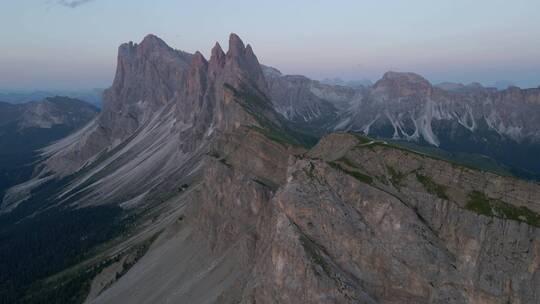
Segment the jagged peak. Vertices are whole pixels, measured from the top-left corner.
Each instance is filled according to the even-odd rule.
[[[246,55],[251,56],[255,56],[254,52],[250,44],[247,44],[245,50]]]
[[[203,54],[201,52],[197,51],[196,51],[194,55],[193,54],[192,62],[197,63],[207,63],[207,61]]]
[[[211,57],[223,57],[225,54],[219,42],[216,42],[214,46],[211,51]]]
[[[167,44],[167,43],[157,36],[153,34],[149,34],[145,36],[141,42],[140,46],[143,48],[158,47],[163,47],[170,48]]]
[[[121,44],[119,48],[119,55],[124,56],[132,54],[136,51],[148,52],[155,51],[174,50],[161,39],[155,35],[151,34],[147,34],[139,44],[135,43],[131,41]]]
[[[218,42],[217,41],[211,51],[211,55],[210,62],[220,64],[218,65],[222,65],[226,56],[223,50]]]
[[[237,34],[233,33],[231,33],[229,37],[229,47],[227,55],[232,56],[236,56],[243,55],[245,51],[245,47],[243,42]]]

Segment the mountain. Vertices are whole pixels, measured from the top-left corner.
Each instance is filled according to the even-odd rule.
[[[97,115],[98,111],[95,107],[79,100],[58,96],[47,98],[37,102],[14,104],[0,102],[0,144],[2,148],[0,152],[0,169],[2,173],[0,177],[0,203],[5,190],[28,177],[32,169],[31,165],[37,154],[36,150],[62,138],[86,124]]]
[[[374,84],[368,79],[356,80],[346,81],[340,78],[326,78],[321,81],[321,83],[331,85],[336,85],[354,87],[352,88],[359,87],[368,87]]]
[[[506,80],[499,80],[495,82],[494,82],[492,86],[498,88],[496,89],[502,90],[506,89],[510,87],[516,86],[516,84],[510,81]]]
[[[83,128],[42,150],[41,161],[36,167],[31,179],[10,189],[2,203],[0,219],[0,268],[5,269],[0,276],[1,297],[8,302],[22,299],[32,302],[73,302],[84,296],[89,279],[106,265],[118,265],[137,256],[139,249],[158,232],[173,227],[189,206],[201,211],[201,224],[190,233],[194,245],[206,245],[196,253],[208,262],[224,258],[214,243],[207,243],[208,238],[222,230],[226,234],[216,239],[222,249],[234,245],[226,241],[234,231],[227,232],[237,224],[233,215],[227,221],[218,219],[228,211],[212,206],[217,200],[232,199],[229,186],[245,190],[245,198],[233,196],[248,203],[251,198],[266,197],[284,177],[284,172],[276,170],[285,166],[289,149],[298,149],[306,139],[285,126],[286,120],[275,111],[266,95],[267,87],[261,68],[250,45],[245,46],[238,36],[231,34],[228,53],[224,53],[218,43],[213,49],[210,60],[206,60],[200,53],[190,54],[172,49],[156,36],[149,35],[140,44],[126,43],[119,47],[117,72],[112,86],[104,92],[104,104],[99,116]],[[69,267],[75,267],[56,280],[42,280]],[[237,169],[229,167],[234,162]],[[38,232],[31,227],[41,227]]]
[[[450,151],[484,154],[513,168],[516,174],[534,177],[540,172],[540,164],[535,156],[539,151],[540,128],[537,124],[540,113],[540,89],[521,89],[514,87],[499,91],[477,85],[468,85],[464,89],[448,91],[433,86],[426,80],[417,74],[388,72],[373,86],[372,90],[356,101],[353,107],[341,115],[335,129],[342,129],[359,131],[372,136],[421,142]]]
[[[312,130],[323,128],[331,128],[336,120],[339,113],[347,108],[350,101],[353,100],[360,94],[361,90],[343,86],[325,84],[299,75],[283,75],[276,69],[271,67],[263,66],[263,70],[269,89],[269,95],[276,110],[291,122],[296,123],[297,128],[306,128]]]
[[[97,89],[83,90],[36,90],[32,91],[28,90],[6,90],[0,91],[0,100],[6,102],[17,104],[40,100],[50,97],[59,96],[64,96],[85,101],[99,107],[101,104],[101,99],[103,91],[104,90],[96,88]]]
[[[3,202],[0,227],[0,298],[7,303],[443,303],[474,303],[539,302],[540,185],[470,168],[355,134],[340,132],[324,136],[315,146],[313,137],[295,126],[323,117],[317,107],[352,92],[345,87],[342,95],[332,93],[335,88],[298,77],[285,77],[260,65],[251,46],[243,43],[237,35],[231,34],[227,53],[216,43],[208,60],[200,53],[191,54],[173,49],[156,36],[149,35],[139,44],[131,42],[119,46],[115,80],[105,92],[102,110],[98,116],[76,132],[44,148],[30,180],[9,189],[13,195]],[[392,81],[377,86],[394,94],[411,94],[419,85],[425,93],[433,89],[414,74],[405,76],[414,83],[392,88]],[[284,112],[296,97],[306,101],[298,111]],[[295,91],[280,94],[280,87]]]
[[[504,90],[484,87],[477,83],[467,84],[443,83],[434,86],[422,76],[412,73],[388,72],[371,87],[349,88],[332,85],[325,85],[301,76],[284,76],[279,73],[266,73],[270,85],[272,100],[278,111],[291,121],[306,125],[318,135],[339,130],[349,130],[380,138],[414,142],[423,145],[437,147],[452,153],[465,153],[480,154],[492,158],[503,166],[510,167],[512,173],[523,177],[536,179],[540,178],[540,161],[536,156],[540,151],[540,127],[537,122],[540,114],[540,90],[511,87]]]

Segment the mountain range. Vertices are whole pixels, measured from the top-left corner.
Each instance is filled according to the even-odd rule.
[[[57,96],[63,96],[88,102],[99,107],[101,104],[103,89],[95,88],[97,89],[81,90],[0,90],[0,101],[16,104],[42,100],[46,98]]]
[[[325,84],[300,76],[283,75],[275,69],[260,64],[251,46],[245,45],[237,35],[231,33],[227,53],[216,43],[209,58],[173,49],[155,35],[147,35],[140,44],[129,42],[119,46],[116,74],[112,86],[104,91],[102,111],[76,131],[40,149],[30,177],[5,192],[0,208],[0,300],[6,303],[471,303],[536,303],[540,301],[540,184],[479,169],[404,148],[398,140],[408,140],[441,148],[457,145],[537,145],[538,90],[510,88],[500,92],[482,88],[456,92],[436,88],[417,74],[389,72],[372,86],[351,87]]]
[[[434,86],[424,78],[414,73],[388,72],[372,86],[356,87],[356,88],[324,84],[301,76],[284,76],[275,69],[265,68],[266,76],[269,81],[271,90],[270,94],[277,110],[291,121],[309,125],[311,130],[319,128],[320,134],[332,131],[352,131],[379,138],[413,142],[423,145],[436,147],[452,152],[461,152],[485,155],[510,168],[513,174],[524,177],[538,179],[540,171],[540,162],[537,156],[540,152],[540,128],[538,124],[540,112],[540,88],[522,89],[515,87],[510,87],[504,90],[483,87],[479,84],[463,85],[446,83]]]
[[[98,114],[98,109],[91,105],[79,100],[58,96],[56,97],[49,97],[40,101],[18,104],[0,102],[0,148],[0,156],[1,160],[0,165],[0,198],[4,197],[4,191],[10,187],[29,178],[32,172],[32,163],[39,159],[39,154],[36,150],[64,137],[85,125]]]

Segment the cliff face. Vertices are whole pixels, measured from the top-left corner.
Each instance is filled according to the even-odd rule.
[[[411,73],[405,73],[387,72],[363,98],[358,100],[357,111],[347,125],[348,129],[363,131],[367,134],[384,133],[383,127],[390,125],[387,136],[396,139],[423,140],[435,146],[444,145],[444,141],[458,140],[455,133],[469,131],[470,137],[479,136],[484,136],[486,132],[492,132],[503,138],[519,142],[525,141],[538,142],[539,136],[538,129],[535,122],[540,104],[540,92],[536,89],[521,89],[514,87],[501,91],[480,87],[459,91],[448,91],[433,86],[425,79],[418,75]],[[444,124],[450,124],[450,129],[440,128]],[[527,111],[533,115],[527,116],[523,114]]]
[[[103,110],[97,120],[79,132],[47,148],[42,155],[47,158],[36,174],[37,179],[54,175],[66,177],[84,169],[83,177],[76,178],[64,193],[64,198],[84,192],[84,204],[93,204],[128,195],[133,197],[145,193],[173,175],[191,173],[208,149],[209,145],[218,134],[229,132],[243,125],[257,124],[253,118],[244,111],[242,105],[235,101],[241,92],[248,91],[254,96],[264,96],[266,88],[261,69],[250,46],[245,47],[241,40],[234,34],[230,38],[229,51],[225,54],[217,43],[212,52],[212,56],[208,62],[199,52],[193,55],[174,50],[158,38],[151,35],[146,37],[141,44],[128,43],[121,46],[119,50],[117,74],[111,88],[107,89],[104,95]]]
[[[350,242],[357,243],[362,250],[355,252],[362,266],[358,277],[368,277],[374,280],[365,283],[375,290],[404,297],[400,300],[387,299],[381,302],[412,302],[487,303],[502,303],[506,302],[531,303],[538,301],[538,244],[539,208],[538,185],[474,170],[387,145],[381,142],[371,142],[344,134],[336,134],[324,139],[310,154],[318,159],[322,158],[326,162],[317,161],[325,177],[324,185],[332,185],[330,193],[350,204],[362,221],[367,221],[377,240],[366,241],[367,245],[357,236],[344,242],[343,248],[351,248]],[[383,278],[372,274],[365,276],[365,268],[385,269]],[[362,191],[355,187],[348,189],[349,184],[369,184],[370,191]],[[332,180],[337,167],[342,179]],[[347,147],[336,153],[334,147],[340,144]],[[332,168],[333,174],[328,174],[328,163]],[[389,246],[385,249],[364,249]],[[315,193],[305,189],[300,193]]]
[[[263,70],[268,84],[270,96],[277,111],[290,121],[301,124],[313,125],[313,129],[322,128],[331,128],[339,113],[348,107],[349,102],[357,96],[360,89],[355,89],[343,86],[327,85],[300,75],[283,75],[277,70],[273,68],[264,66]]]
[[[306,125],[320,133],[335,131],[352,131],[375,137],[413,142],[428,146],[435,146],[447,151],[471,153],[486,155],[511,168],[515,174],[531,178],[538,178],[540,171],[540,163],[535,156],[540,152],[540,128],[537,123],[540,115],[540,90],[511,87],[500,91],[494,88],[485,88],[478,84],[463,85],[455,84],[443,84],[434,86],[421,76],[413,73],[388,72],[371,87],[347,87],[336,85],[326,85],[301,76],[282,75],[274,69],[266,68],[272,96],[276,109],[291,121]]]
[[[143,258],[123,277],[89,303],[114,303],[177,301],[233,303],[495,303],[534,303],[538,301],[538,279],[540,208],[539,186],[512,178],[477,171],[377,142],[342,133],[329,135],[307,153],[273,141],[255,131],[244,129],[216,144],[222,149],[207,160],[201,183],[179,197],[175,204],[179,205],[165,226],[165,230]]]
[[[112,87],[107,90],[102,114],[82,130],[44,150],[45,159],[31,181],[18,187],[32,189],[30,198],[23,199],[14,213],[13,227],[0,233],[16,233],[20,218],[31,224],[52,210],[85,210],[107,206],[120,214],[110,220],[117,233],[90,248],[93,255],[68,265],[72,270],[50,278],[55,293],[71,292],[78,281],[91,288],[74,296],[87,295],[86,303],[485,303],[533,303],[539,301],[540,185],[466,168],[351,134],[339,133],[326,136],[312,150],[305,147],[306,140],[275,109],[270,97],[275,84],[269,84],[252,50],[233,34],[226,54],[216,44],[208,61],[199,53],[191,55],[171,49],[152,35],[139,44],[126,44],[120,48],[117,74]],[[389,84],[378,83],[382,94],[435,94],[431,88],[415,75],[406,75],[406,84],[400,85],[401,75],[388,75]],[[87,242],[90,233],[71,238]],[[47,185],[53,180],[52,186],[33,188],[41,182]],[[40,299],[34,288],[32,299]]]

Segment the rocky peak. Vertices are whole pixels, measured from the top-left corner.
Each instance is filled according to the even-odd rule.
[[[222,68],[225,63],[225,58],[226,56],[223,50],[218,42],[216,42],[216,43],[212,49],[211,54],[210,62],[211,64]]]
[[[218,43],[213,47],[211,61],[207,61],[201,53],[189,54],[171,48],[160,39],[152,35],[147,36],[140,44],[129,43],[123,44],[120,48],[116,75],[112,86],[104,92],[103,109],[96,123],[96,127],[83,136],[85,142],[65,141],[69,148],[58,145],[58,150],[52,149],[48,153],[53,156],[47,165],[51,171],[68,174],[111,145],[123,142],[142,132],[155,124],[166,134],[179,134],[183,140],[177,146],[184,154],[193,153],[209,140],[211,135],[230,131],[244,125],[254,124],[254,117],[243,108],[247,103],[240,91],[258,95],[262,101],[267,101],[266,82],[256,56],[250,46],[246,47],[237,35],[231,33],[229,50],[225,54]],[[79,155],[67,168],[64,164],[70,153]],[[147,138],[148,142],[153,142],[155,138]]]
[[[274,78],[281,77],[282,75],[281,71],[273,67],[262,65],[261,66],[261,67],[266,78]]]
[[[231,33],[229,37],[229,49],[227,53],[227,56],[232,57],[236,56],[240,57],[244,57],[245,47],[243,41],[241,40],[239,36],[234,33]]]
[[[384,74],[383,78],[375,83],[374,88],[376,91],[380,91],[388,93],[392,96],[399,97],[412,96],[410,95],[429,96],[432,92],[432,87],[428,80],[417,74],[413,73],[404,73],[390,71]]]
[[[149,51],[164,50],[169,50],[173,49],[169,47],[163,40],[156,36],[152,34],[147,34],[149,35],[145,36],[140,44],[140,47],[142,51],[151,50]]]
[[[206,67],[208,63],[208,62],[204,57],[199,51],[197,51],[192,58],[191,65],[193,67]]]
[[[228,71],[226,72],[229,76],[234,75],[235,80],[230,77],[226,77],[232,84],[237,85],[249,83],[253,84],[258,87],[258,89],[264,92],[267,92],[267,85],[260,65],[250,45],[246,47],[240,38],[232,32],[229,38],[229,49],[226,55],[226,64],[228,67]]]
[[[252,61],[257,60],[253,50],[250,44],[249,43],[246,47],[245,51],[245,55],[247,59]]]
[[[180,84],[184,82],[192,60],[192,55],[177,51],[170,47],[161,39],[153,35],[147,35],[139,45],[132,42],[122,44],[119,49],[116,74],[112,86],[103,93],[103,110],[100,116],[100,122],[103,127],[111,131],[113,138],[124,138],[132,132],[163,107],[174,103],[173,98],[181,88]]]

